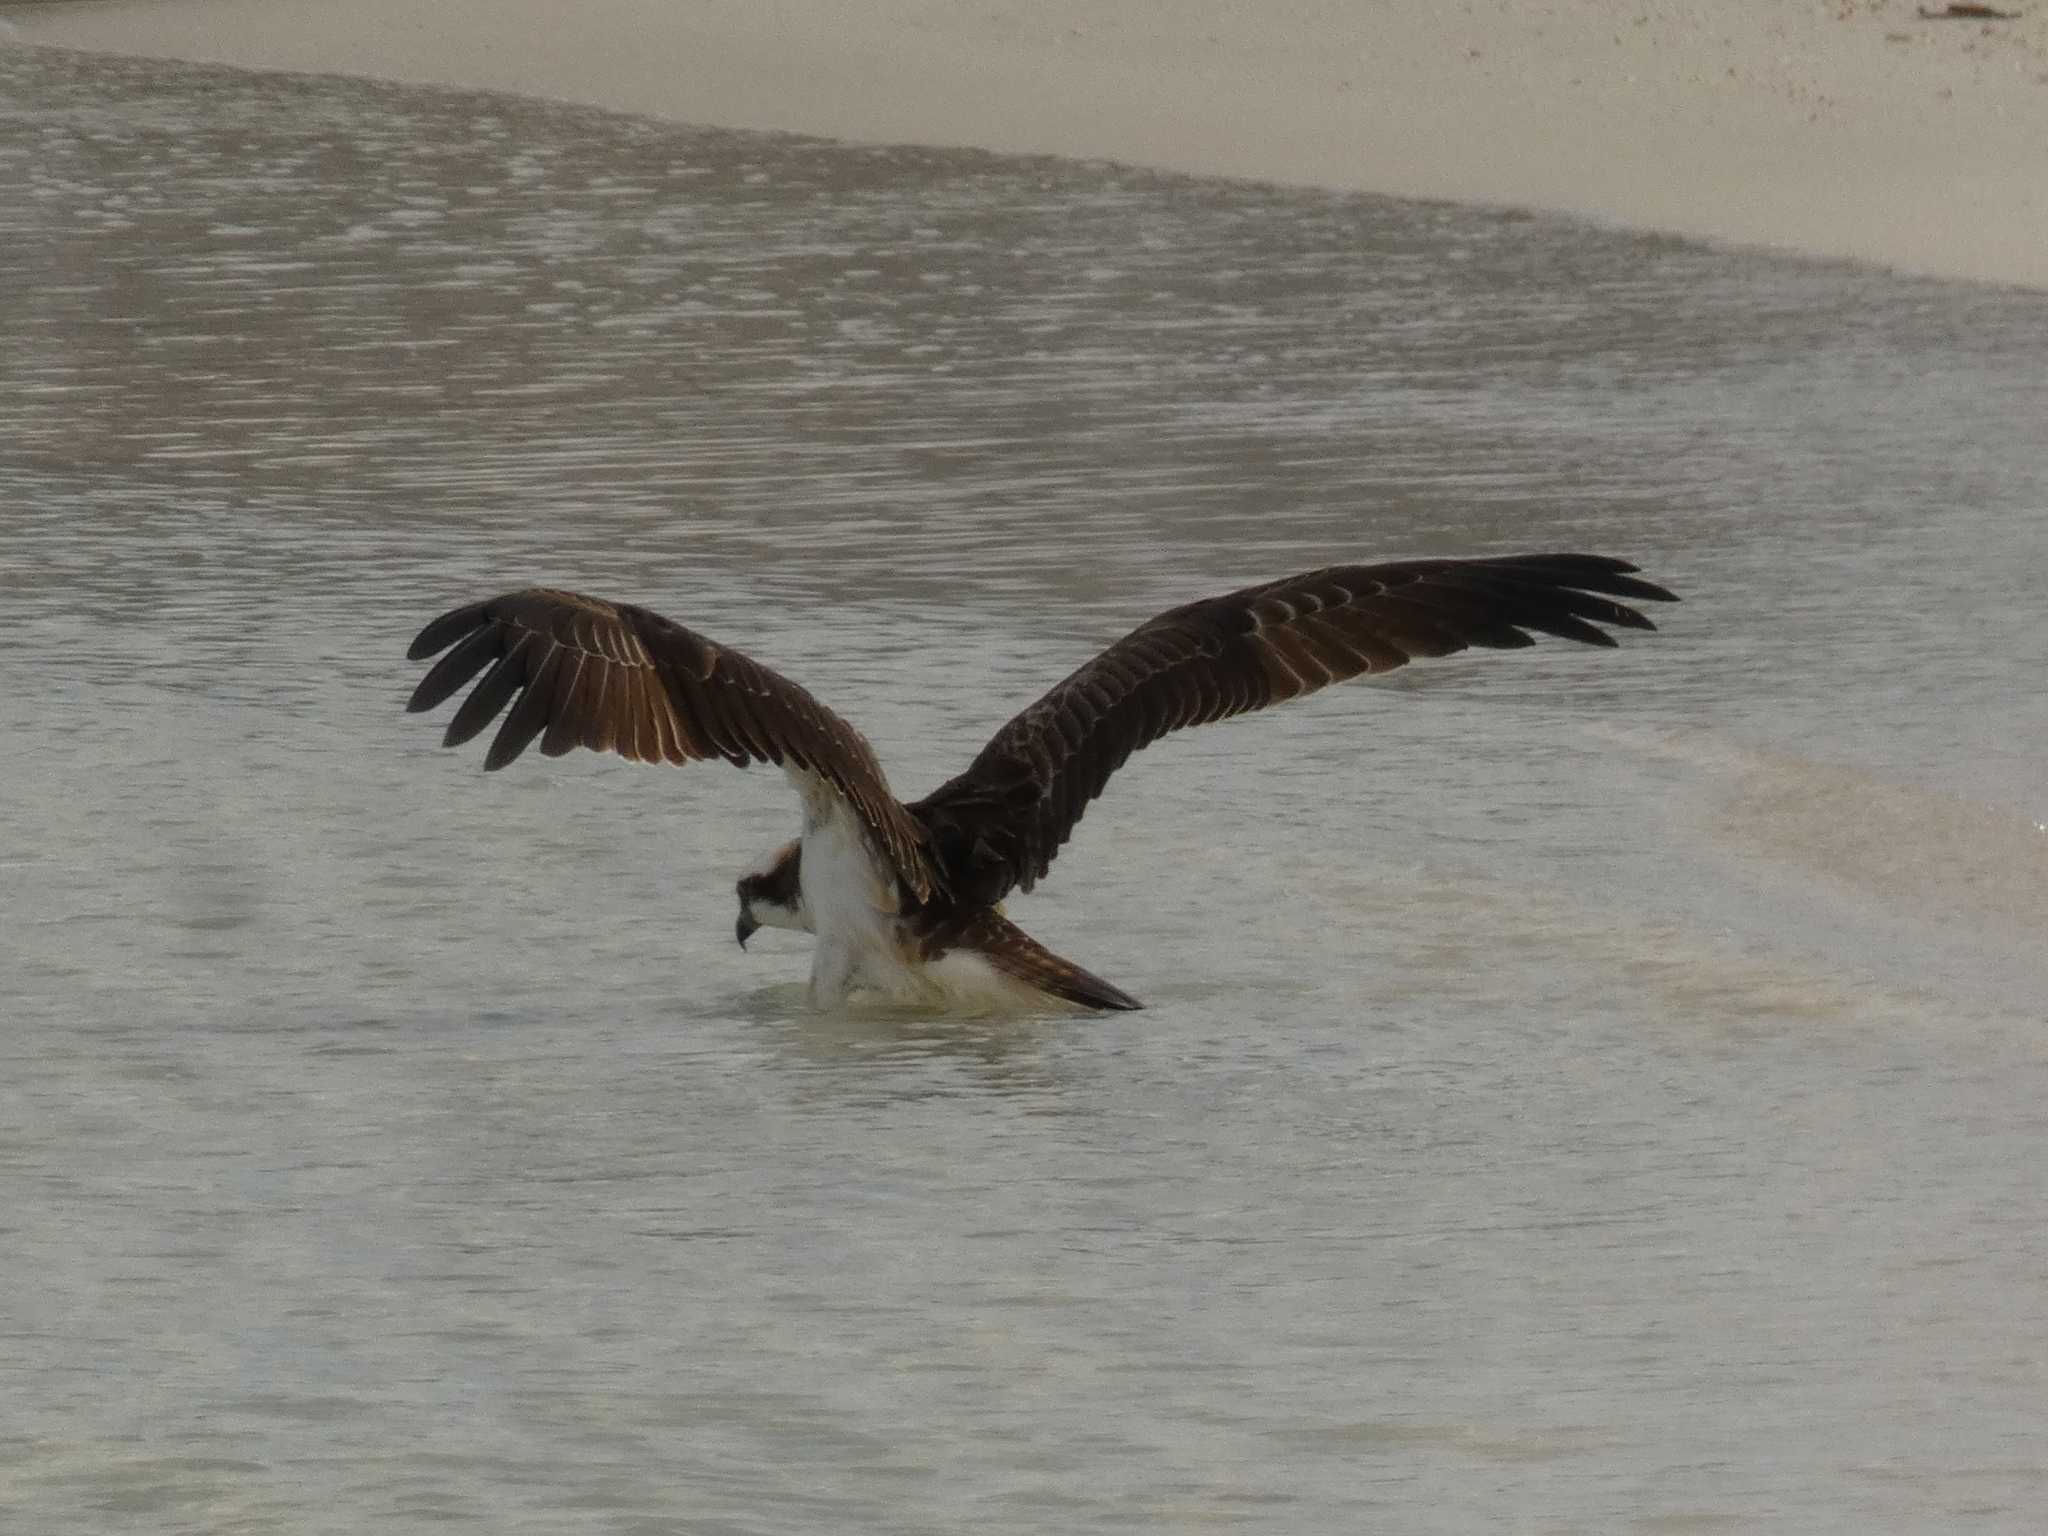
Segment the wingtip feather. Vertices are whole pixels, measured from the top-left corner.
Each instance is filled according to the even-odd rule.
[[[425,625],[409,644],[406,654],[408,660],[424,660],[439,653],[476,626],[476,622],[489,605],[489,600],[461,606],[442,614]]]

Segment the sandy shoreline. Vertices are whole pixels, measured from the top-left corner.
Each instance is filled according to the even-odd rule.
[[[1428,6],[1309,0],[991,0],[973,5],[914,0],[587,0],[571,12],[544,0],[162,0],[47,0],[0,7],[18,40],[256,67],[346,73],[523,92],[700,123],[1121,160],[1193,172],[1569,211],[1632,225],[1874,262],[1907,271],[2048,287],[2048,4],[2005,22],[1922,21],[1912,0],[1475,0]]]

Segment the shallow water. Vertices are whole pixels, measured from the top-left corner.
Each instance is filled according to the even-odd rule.
[[[2031,1530],[2046,1484],[2048,780],[2039,583],[2048,566],[2048,298],[1802,264],[1501,213],[1181,180],[1092,166],[697,131],[528,102],[0,49],[0,1019],[1,1508],[21,1530],[960,1531]],[[1687,596],[1655,637],[1441,663],[1164,744],[1133,762],[1017,917],[1152,1005],[1128,1017],[1002,1021],[806,1014],[795,938],[731,945],[731,878],[794,827],[779,776],[533,759],[491,778],[402,711],[409,635],[441,606],[535,578],[648,602],[798,675],[869,730],[906,794],[951,774],[1012,707],[1166,603],[1330,559],[1549,547],[1627,553]]]

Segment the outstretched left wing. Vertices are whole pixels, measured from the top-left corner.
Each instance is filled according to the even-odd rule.
[[[965,771],[909,809],[925,823],[956,896],[994,904],[1012,889],[1031,890],[1113,773],[1134,753],[1166,734],[1314,693],[1328,684],[1475,647],[1521,648],[1538,632],[1593,645],[1616,644],[1601,625],[1647,630],[1656,627],[1639,610],[1618,599],[1670,601],[1674,594],[1635,575],[1628,561],[1572,552],[1465,559],[1414,560],[1317,569],[1175,607],[1149,620],[1072,673],[1000,729]]]
[[[408,711],[433,709],[484,673],[448,724],[443,745],[458,746],[477,735],[511,704],[486,754],[484,768],[495,771],[516,759],[538,737],[542,754],[555,757],[579,746],[643,762],[682,763],[721,757],[737,766],[766,761],[812,777],[850,805],[904,884],[923,903],[944,886],[928,853],[924,831],[889,790],[880,762],[862,734],[800,686],[760,663],[644,608],[547,588],[528,588],[452,610],[426,625],[407,650],[412,661],[447,652],[425,675],[408,701]]]

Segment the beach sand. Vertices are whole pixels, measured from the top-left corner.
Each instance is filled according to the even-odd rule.
[[[19,41],[266,68],[343,73],[513,91],[705,124],[1109,159],[1199,173],[1573,212],[1627,225],[1873,262],[1905,271],[2048,287],[2048,3],[2012,21],[1923,20],[1912,0],[1479,0],[1403,5],[1315,0],[585,0],[345,0],[52,0],[0,8]]]

